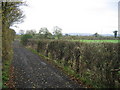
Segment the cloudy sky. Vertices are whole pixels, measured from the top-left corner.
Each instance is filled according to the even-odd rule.
[[[26,15],[26,18],[25,18],[23,23],[17,25],[17,28],[13,27],[16,31],[18,34],[19,30],[29,30],[33,29],[37,31],[39,31],[41,27],[47,27],[50,32],[53,32],[53,27],[56,26],[62,28],[62,32],[65,33],[95,33],[97,32],[101,34],[102,33],[106,34],[107,33],[112,34],[114,30],[118,30],[118,1],[120,0],[27,0],[28,7],[23,7],[24,14]]]

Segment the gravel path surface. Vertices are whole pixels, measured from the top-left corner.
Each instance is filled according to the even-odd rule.
[[[38,55],[34,54],[25,48],[23,47],[22,46],[18,41],[15,41],[14,44],[14,58],[13,63],[12,63],[14,68],[14,72],[15,78],[14,77],[15,87],[18,88],[80,88],[81,86],[75,82],[73,81],[59,70],[44,60],[40,59],[40,57]]]

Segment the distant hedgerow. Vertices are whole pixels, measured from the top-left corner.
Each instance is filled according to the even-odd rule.
[[[21,37],[21,42],[23,45],[27,45],[28,41],[28,39],[31,39],[32,37],[32,35],[28,34],[26,34]]]

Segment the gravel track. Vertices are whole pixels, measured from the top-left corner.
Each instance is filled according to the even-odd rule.
[[[15,79],[14,77],[15,88],[81,88],[81,86],[75,82],[73,81],[67,76],[63,73],[57,68],[56,68],[50,64],[46,61],[41,59],[40,58],[38,55],[34,54],[30,51],[25,48],[17,41],[15,41],[13,47],[14,45],[14,59],[12,64],[14,68],[14,75]]]

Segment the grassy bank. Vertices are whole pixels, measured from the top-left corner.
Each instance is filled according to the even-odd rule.
[[[7,88],[9,87],[5,84],[9,81],[10,70],[11,62],[10,60],[6,60],[3,65],[2,76],[2,81],[3,81],[2,86],[3,88]]]

